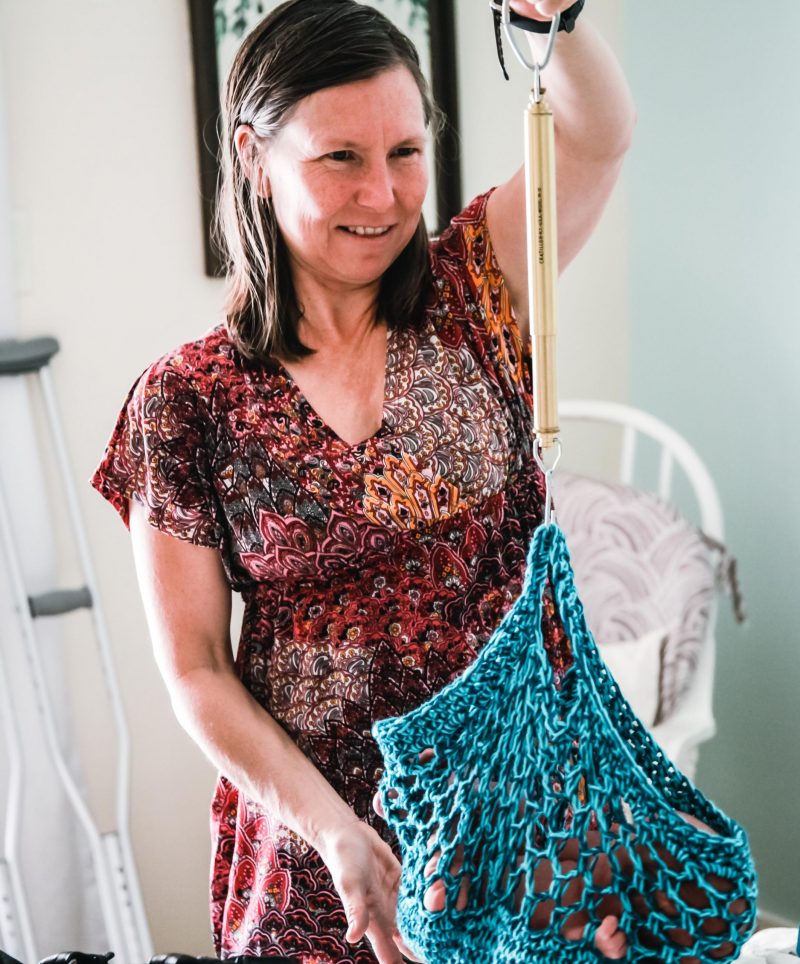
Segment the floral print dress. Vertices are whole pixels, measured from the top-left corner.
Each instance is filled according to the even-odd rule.
[[[323,422],[279,363],[247,361],[233,346],[222,324],[148,367],[132,388],[92,483],[128,523],[128,500],[134,496],[145,508],[151,524],[176,537],[220,550],[231,589],[243,595],[245,609],[236,667],[243,683],[354,810],[399,853],[397,840],[371,806],[383,763],[370,731],[374,720],[409,712],[469,666],[520,591],[528,545],[542,512],[544,485],[532,456],[530,353],[523,346],[485,225],[487,194],[476,198],[429,247],[433,285],[422,325],[389,332],[382,427],[356,446],[346,443]],[[284,954],[303,964],[372,964],[377,960],[366,937],[356,946],[345,942],[346,917],[326,866],[312,847],[220,776],[211,807],[213,845],[211,908],[214,941],[219,956]],[[569,648],[551,608],[546,637],[557,679],[569,663]]]

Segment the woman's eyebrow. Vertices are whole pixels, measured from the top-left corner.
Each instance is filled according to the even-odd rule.
[[[362,149],[365,145],[360,142],[347,139],[341,139],[333,135],[326,135],[316,140],[312,141],[314,149],[322,151],[329,150],[333,145],[338,149],[352,149],[357,150]],[[395,147],[410,144],[417,144],[424,143],[426,137],[422,134],[410,134],[395,141],[391,145]]]
[[[323,146],[335,144],[337,147],[351,149],[358,148],[362,146],[359,142],[345,139],[343,139],[332,136],[324,139],[319,142]]]

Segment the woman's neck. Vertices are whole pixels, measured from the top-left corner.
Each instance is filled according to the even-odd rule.
[[[337,292],[316,287],[297,291],[297,297],[302,313],[298,323],[298,335],[303,343],[314,349],[356,346],[366,340],[378,321],[377,314],[378,286]]]

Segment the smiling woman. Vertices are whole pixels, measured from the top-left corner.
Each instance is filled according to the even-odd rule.
[[[291,68],[276,69],[277,51],[290,44],[299,24],[313,22],[322,27],[319,14],[291,12],[283,5],[246,38],[235,58],[228,78],[222,155],[223,177],[218,219],[228,256],[228,325],[245,355],[277,355],[291,361],[311,354],[297,329],[302,317],[300,292],[314,279],[321,284],[351,282],[363,287],[362,298],[378,301],[378,315],[390,326],[412,323],[420,316],[427,257],[427,235],[421,211],[427,187],[424,159],[429,131],[437,132],[439,118],[412,44],[382,16],[366,6],[359,6],[363,48],[350,43],[347,7],[335,4],[325,13],[325,27],[331,46],[328,56],[313,44],[291,46]],[[392,227],[385,244],[373,252],[364,244],[357,259],[341,243],[346,228],[376,226]],[[336,53],[350,44],[349,58]],[[302,295],[314,298],[311,286]]]
[[[471,664],[521,590],[529,538],[542,520],[544,482],[533,458],[525,270],[517,255],[524,233],[523,181],[519,174],[470,202],[435,240],[428,241],[422,210],[428,180],[425,159],[437,117],[412,43],[374,7],[349,0],[288,0],[255,27],[237,52],[226,86],[221,220],[229,270],[224,319],[206,334],[159,357],[133,385],[93,483],[130,526],[139,581],[155,651],[178,718],[220,771],[212,805],[213,863],[211,910],[216,950],[221,956],[291,954],[301,964],[400,964],[405,948],[394,923],[400,870],[398,841],[371,804],[383,766],[371,729],[376,720],[404,714],[428,699]],[[615,182],[633,123],[627,88],[614,58],[590,25],[580,25],[569,37],[549,92],[560,105],[559,136],[567,146],[560,189],[563,264],[586,242]],[[546,644],[555,675],[563,675],[572,658],[552,606],[545,616]],[[626,945],[612,914],[604,915],[596,947],[618,958]],[[243,594],[245,614],[235,660],[229,636],[232,590]]]
[[[418,79],[403,65],[370,78],[325,88],[305,97],[292,111],[290,119],[273,138],[260,138],[253,126],[241,124],[233,134],[237,151],[257,195],[268,203],[279,228],[278,236],[286,247],[295,293],[306,318],[318,316],[314,303],[332,291],[361,289],[366,315],[377,298],[384,274],[422,230],[421,211],[427,188],[427,120]],[[302,348],[295,354],[308,355]]]
[[[431,187],[424,207],[426,220],[430,228],[441,230],[462,206],[460,147],[458,124],[456,41],[454,19],[454,0],[367,0],[412,41],[419,54],[421,69],[429,83],[444,122],[428,155],[428,171]],[[216,191],[220,176],[219,159],[219,133],[225,81],[243,38],[280,4],[276,0],[189,0],[192,34],[201,190],[205,236],[206,273],[216,277],[223,273],[221,250],[212,238]]]

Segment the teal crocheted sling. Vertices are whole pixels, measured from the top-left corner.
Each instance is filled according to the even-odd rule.
[[[401,934],[428,964],[513,964],[598,961],[594,935],[604,915],[615,913],[628,940],[628,960],[686,964],[732,960],[755,927],[756,877],[744,829],[714,806],[667,758],[628,705],[602,660],[584,618],[563,533],[555,524],[542,524],[533,535],[522,593],[470,667],[422,706],[404,716],[377,721],[372,728],[386,765],[379,789],[386,818],[401,846],[402,868],[397,919]],[[551,593],[571,645],[573,662],[558,687],[543,642],[542,611],[544,593]],[[445,909],[434,913],[423,906],[427,889],[441,879],[446,894]],[[715,836],[691,825],[676,810],[696,817],[714,830]],[[438,852],[441,856],[432,876],[425,877],[425,867]]]

